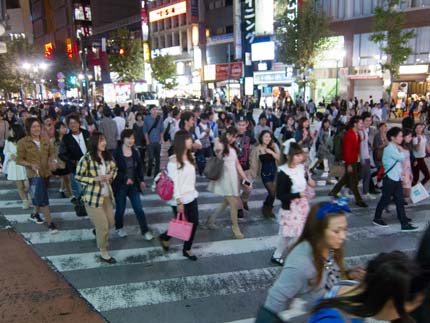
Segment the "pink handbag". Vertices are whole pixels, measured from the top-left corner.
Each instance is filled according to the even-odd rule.
[[[174,183],[166,173],[164,169],[161,173],[156,185],[156,192],[160,197],[162,200],[167,201],[171,200],[173,198],[174,190]]]
[[[188,241],[190,239],[193,227],[193,223],[186,221],[185,216],[183,213],[178,213],[176,217],[169,222],[167,235],[184,241]]]

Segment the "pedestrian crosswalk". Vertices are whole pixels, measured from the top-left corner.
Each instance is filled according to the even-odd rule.
[[[263,217],[260,210],[266,193],[264,188],[257,185],[253,192],[249,203],[250,211],[240,225],[246,239],[236,241],[231,233],[228,211],[218,219],[219,228],[215,230],[198,229],[192,251],[199,257],[198,262],[190,262],[182,256],[182,242],[173,240],[170,252],[165,254],[156,240],[148,242],[142,238],[137,221],[130,206],[126,211],[125,227],[129,237],[120,238],[112,231],[110,239],[110,250],[117,263],[113,265],[100,262],[91,223],[88,218],[77,218],[68,199],[60,199],[57,190],[58,184],[54,179],[50,191],[52,216],[61,231],[57,234],[50,234],[46,227],[29,221],[29,211],[22,210],[17,192],[13,185],[3,179],[0,183],[0,209],[3,215],[47,263],[64,276],[67,281],[77,289],[82,296],[110,322],[171,322],[213,322],[252,321],[265,297],[267,289],[272,285],[281,269],[272,265],[269,260],[277,242],[278,227],[275,219],[269,220]],[[394,212],[383,216],[391,226],[384,228],[373,226],[371,221],[377,201],[371,201],[369,210],[352,207],[353,212],[348,218],[347,265],[364,264],[379,252],[397,249],[413,255],[420,237],[430,219],[430,201],[426,200],[416,206],[407,206],[407,213],[419,228],[417,232],[402,233]],[[172,216],[172,209],[148,189],[141,197],[150,229],[156,234],[163,232]],[[207,180],[198,178],[200,223],[204,222],[208,215],[213,214],[222,199],[206,191]],[[317,196],[312,202],[326,200],[331,186],[317,187]],[[299,310],[294,316],[301,316]]]

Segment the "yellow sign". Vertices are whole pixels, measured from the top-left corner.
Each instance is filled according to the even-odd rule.
[[[187,3],[186,1],[182,1],[175,4],[164,7],[150,11],[149,14],[149,20],[150,22],[154,22],[186,13],[187,9]]]
[[[150,60],[150,51],[148,42],[144,42],[143,45],[144,60],[145,62],[149,62]]]

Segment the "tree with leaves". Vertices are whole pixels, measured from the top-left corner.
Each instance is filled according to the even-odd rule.
[[[398,77],[400,65],[406,61],[409,56],[413,53],[412,49],[408,46],[409,40],[416,36],[414,31],[410,31],[404,30],[405,20],[404,14],[398,10],[398,6],[401,4],[402,0],[390,0],[385,7],[379,7],[375,8],[374,26],[375,33],[371,34],[370,40],[378,44],[387,57],[386,62],[382,64],[383,71],[389,71],[391,80],[395,79]],[[388,93],[391,93],[392,82],[390,82],[390,86],[387,90]]]
[[[287,64],[295,66],[298,71],[297,82],[301,88],[312,82],[312,78],[307,75],[309,70],[314,68],[315,59],[320,52],[326,49],[331,45],[329,40],[330,32],[329,27],[330,19],[314,1],[304,1],[300,7],[297,14],[294,13],[296,9],[289,6],[289,0],[280,0],[278,8],[279,12],[276,18],[276,37],[279,60]]]
[[[138,39],[135,39],[128,29],[124,28],[120,28],[110,34],[109,41],[110,52],[108,55],[109,71],[117,73],[118,77],[117,81],[124,82],[130,82],[144,79],[144,59],[142,41]]]
[[[175,76],[176,72],[176,66],[171,55],[159,55],[152,58],[151,61],[152,77],[156,80],[166,89],[174,89],[177,85]]]
[[[1,73],[0,82],[0,89],[6,94],[24,92],[30,92],[34,89],[34,85],[28,74],[29,72],[25,70],[23,64],[27,62],[31,64],[34,61],[39,61],[43,57],[41,53],[37,53],[32,45],[29,44],[26,39],[20,39],[6,40],[7,52],[8,53],[0,54],[0,69]]]

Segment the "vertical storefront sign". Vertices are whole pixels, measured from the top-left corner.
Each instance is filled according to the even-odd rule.
[[[241,1],[239,0],[234,0],[233,7],[234,16],[233,14],[234,23],[233,21],[234,31],[234,37],[235,55],[235,59],[238,60],[242,58],[242,43],[241,22]]]
[[[256,14],[255,21],[255,33],[257,36],[268,35],[274,35],[274,0],[255,0],[255,10]]]

